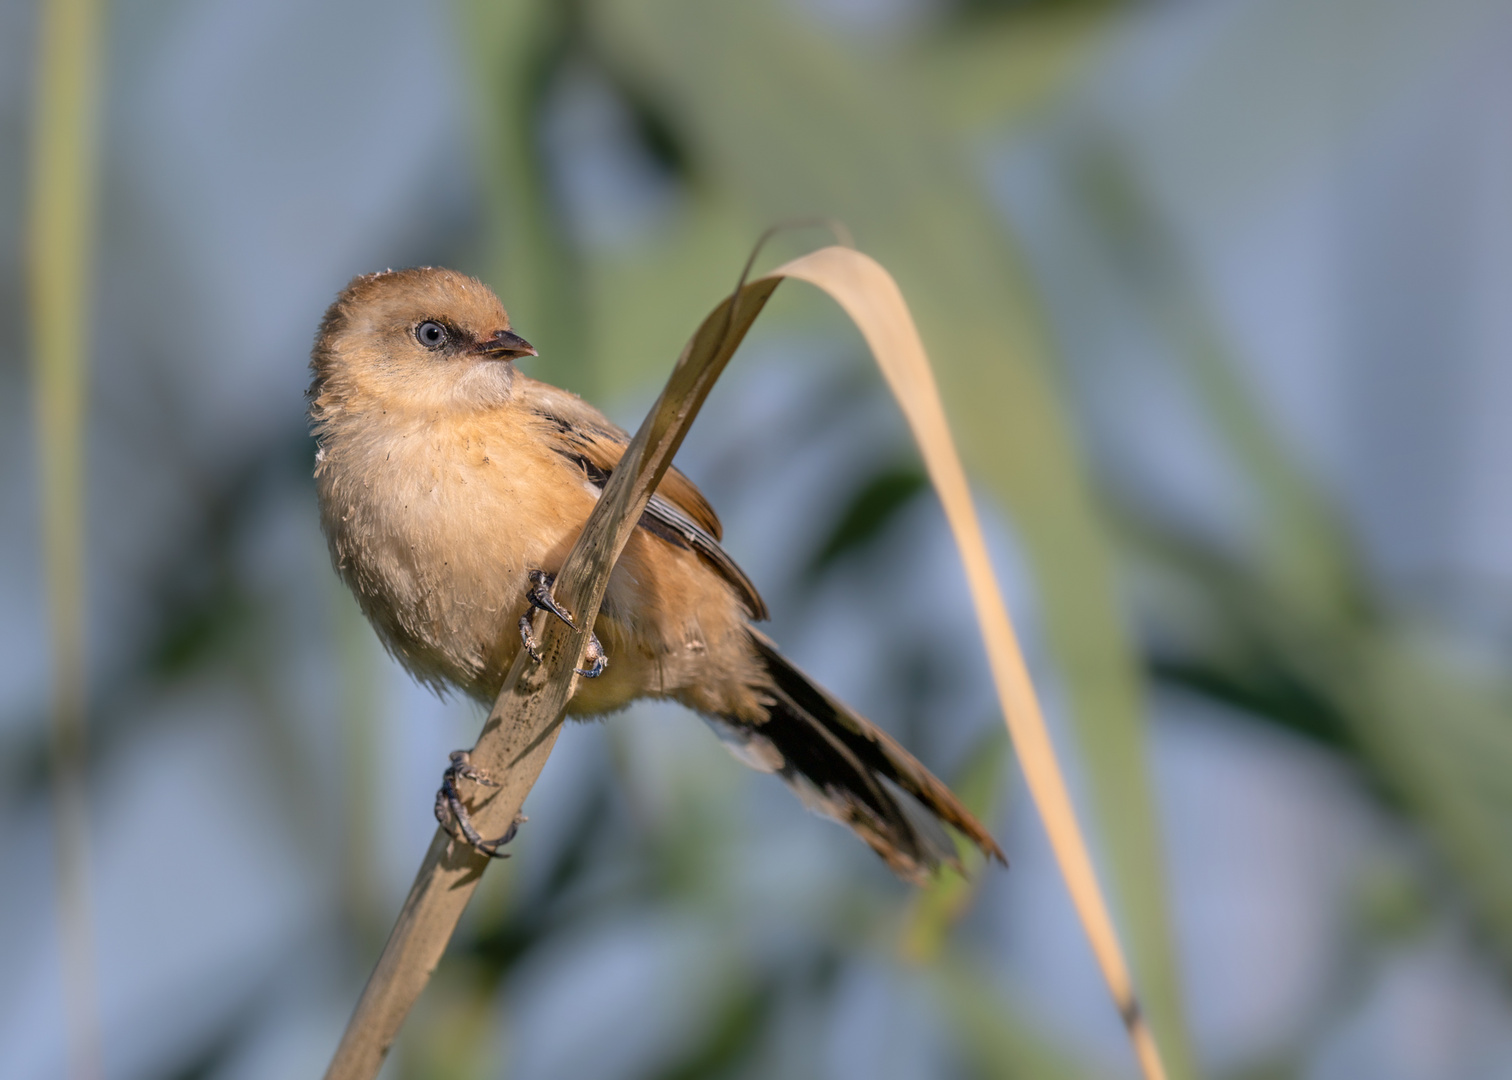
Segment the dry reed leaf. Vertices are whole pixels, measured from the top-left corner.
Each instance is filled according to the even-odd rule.
[[[787,263],[771,275],[808,281],[834,298],[861,331],[909,425],[944,509],[963,561],[1007,727],[1077,911],[1147,1078],[1166,1076],[1154,1039],[1140,1011],[1127,967],[1003,600],[925,350],[899,289],[887,271],[868,256],[846,248],[828,247]]]
[[[926,355],[901,293],[890,275],[876,261],[849,248],[828,246],[741,286],[704,319],[614,473],[557,578],[554,594],[586,626],[592,626],[615,562],[718,375],[779,283],[788,277],[810,282],[834,298],[860,328],[912,429],[961,551],[1007,724],[1079,913],[1148,1079],[1166,1075],[1141,1012],[998,587]],[[376,1075],[405,1016],[425,986],[489,860],[438,831],[326,1074],[327,1080],[366,1080]],[[583,634],[539,615],[536,624],[543,660],[535,666],[520,652],[471,755],[501,785],[473,814],[484,835],[498,835],[514,818],[547,759],[579,676],[574,673],[587,643]]]

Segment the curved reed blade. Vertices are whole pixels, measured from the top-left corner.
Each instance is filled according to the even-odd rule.
[[[1154,1038],[1142,1015],[1123,954],[988,555],[987,548],[923,344],[896,283],[874,259],[849,249],[830,246],[788,263],[773,274],[805,280],[829,294],[859,327],[915,438],[961,554],[1008,730],[1075,906],[1146,1077],[1154,1080],[1166,1075]]]

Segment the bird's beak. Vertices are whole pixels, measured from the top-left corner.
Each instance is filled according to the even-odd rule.
[[[474,345],[474,351],[486,358],[498,360],[511,360],[518,357],[538,355],[537,350],[520,336],[509,330],[502,330]]]

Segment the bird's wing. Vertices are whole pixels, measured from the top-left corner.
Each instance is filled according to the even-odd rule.
[[[718,571],[722,577],[736,589],[750,617],[761,622],[770,617],[767,607],[751,581],[717,541],[686,515],[679,506],[657,494],[653,494],[638,525],[669,542],[693,549]]]
[[[737,590],[750,616],[758,621],[769,618],[768,609],[751,581],[719,544],[723,528],[712,506],[689,478],[674,467],[668,469],[638,524],[664,541],[696,551]],[[581,466],[589,480],[602,489],[630,443],[629,434],[575,394],[519,375],[514,385],[522,405],[542,421],[557,453]]]

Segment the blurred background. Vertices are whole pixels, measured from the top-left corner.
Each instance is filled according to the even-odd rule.
[[[53,127],[38,120],[40,6],[3,0],[0,35],[0,479],[0,1076],[54,1078],[69,1068],[57,828],[48,767],[56,684],[85,698],[89,981],[105,1077],[311,1077],[323,1069],[432,832],[431,799],[448,750],[472,744],[482,710],[420,691],[383,653],[332,572],[317,528],[303,402],[309,344],[321,312],[351,275],[391,266],[444,263],[492,283],[541,355],[526,370],[581,393],[633,429],[697,321],[728,290],[759,231],[786,216],[836,216],[896,275],[920,322],[1143,996],[1175,1078],[1512,1078],[1512,423],[1512,6],[1487,0],[1234,0],[1137,4],[1036,0],[511,0],[108,4],[99,16],[98,221],[86,240],[94,287],[60,323],[89,330],[83,478],[77,492],[49,490],[42,460],[73,438],[32,404],[52,360],[27,297],[28,176]],[[383,1074],[391,1078],[1132,1077],[1136,1070],[1007,745],[955,553],[904,428],[852,327],[818,294],[786,284],[710,400],[678,461],[722,511],[728,547],[767,596],[785,652],[904,742],[987,816],[1013,863],[913,892],[845,832],[805,813],[778,782],[742,770],[689,713],[651,705],[566,732],[530,801],[513,859],[491,871]],[[44,555],[70,566],[40,507],[81,498],[83,565],[46,585]],[[81,588],[83,661],[48,645]],[[779,237],[762,266],[827,241],[813,230]]]

